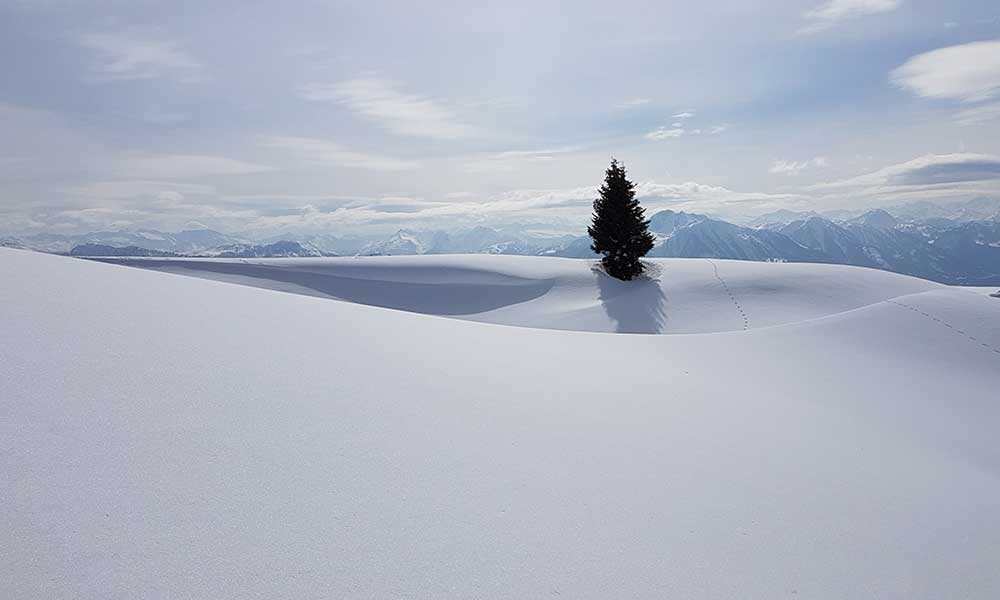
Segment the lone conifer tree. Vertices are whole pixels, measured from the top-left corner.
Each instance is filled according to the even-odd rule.
[[[635,198],[635,184],[627,179],[625,167],[613,158],[606,172],[605,180],[599,191],[600,197],[594,200],[592,224],[587,230],[592,240],[591,248],[596,253],[603,255],[602,264],[609,275],[624,280],[630,280],[642,273],[643,267],[640,258],[644,256],[653,248],[654,239],[648,230],[649,221],[645,219],[644,210]]]

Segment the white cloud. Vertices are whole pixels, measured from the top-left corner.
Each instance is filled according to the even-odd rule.
[[[178,43],[170,40],[141,39],[117,33],[90,33],[79,36],[77,43],[95,53],[95,60],[91,67],[93,81],[101,81],[146,79],[169,76],[181,81],[189,82],[205,79],[204,66],[189,54],[180,48]]]
[[[432,201],[409,197],[377,198],[358,198],[323,211],[310,203],[298,210],[275,216],[257,216],[248,227],[253,228],[336,229],[348,227],[355,232],[375,229],[390,230],[403,227],[438,229],[485,223],[495,226],[511,223],[537,222],[547,224],[555,232],[580,234],[585,228],[597,190],[594,185],[573,188],[551,189],[522,189],[486,196],[465,192],[448,194],[445,201]],[[674,184],[644,182],[637,184],[637,195],[649,211],[671,208],[678,210],[741,214],[749,210],[772,210],[779,207],[796,206],[804,202],[803,197],[792,194],[771,194],[734,191],[726,188],[689,182]]]
[[[799,173],[810,168],[823,168],[829,166],[829,161],[825,157],[819,156],[812,159],[801,161],[797,161],[777,160],[772,162],[769,172],[776,174],[786,174],[791,175]]]
[[[239,175],[269,171],[273,169],[266,166],[220,156],[198,155],[153,154],[137,156],[126,156],[116,161],[115,170],[122,177],[142,179],[180,179],[224,175]]]
[[[616,106],[620,109],[629,109],[634,108],[648,104],[652,101],[648,98],[637,98],[635,99],[627,100],[620,103]]]
[[[671,116],[676,119],[669,127],[662,126],[645,134],[646,139],[658,141],[702,134],[715,135],[727,131],[729,124],[718,124],[706,129],[698,128],[685,128],[685,121],[694,117],[694,111],[686,111]]]
[[[646,139],[658,141],[669,139],[682,137],[686,131],[682,128],[678,127],[673,127],[669,128],[665,127],[661,127],[649,132],[644,136]]]
[[[589,216],[592,202],[598,190],[593,185],[574,188],[542,190],[535,189],[515,190],[492,196],[480,202],[456,202],[430,208],[422,213],[423,217],[448,215],[461,218],[488,217],[500,221],[506,216],[515,217],[519,220],[532,219],[542,222],[584,223]],[[636,195],[648,210],[655,211],[667,208],[692,211],[725,212],[729,209],[745,210],[749,207],[765,207],[794,205],[802,201],[803,197],[795,194],[774,194],[735,191],[724,187],[690,182],[669,184],[647,181],[636,184]]]
[[[958,100],[964,102],[977,102],[1000,95],[1000,40],[994,40],[947,47],[914,56],[892,72],[891,77],[896,84],[922,97]]]
[[[840,202],[844,201],[870,205],[877,200],[898,201],[904,199],[923,199],[968,197],[975,194],[990,193],[1000,193],[1000,157],[986,154],[957,153],[942,155],[926,155],[851,178],[812,185],[804,189],[811,193],[833,196]]]
[[[800,162],[779,160],[773,162],[769,170],[770,173],[794,174],[803,170],[809,166],[809,162]]]
[[[473,160],[465,164],[463,170],[474,173],[505,172],[513,171],[530,163],[542,163],[554,160],[557,155],[571,153],[577,151],[578,147],[561,147],[557,148],[534,150],[514,150],[497,153]]]
[[[740,192],[725,187],[708,185],[690,181],[681,183],[667,184],[652,182],[643,182],[637,185],[636,193],[646,207],[651,210],[671,209],[698,212],[735,215],[751,210],[771,210],[776,208],[800,205],[808,200],[801,194],[775,194],[759,192]]]
[[[397,134],[438,139],[455,139],[468,137],[473,134],[473,128],[462,122],[448,109],[433,99],[425,96],[397,91],[391,83],[374,77],[362,77],[336,83],[313,83],[302,86],[298,93],[306,100],[320,102],[330,102],[347,107],[351,111],[375,122],[385,129]]]
[[[569,146],[564,147],[535,150],[518,150],[506,151],[498,153],[496,157],[503,159],[507,159],[516,158],[534,160],[550,160],[554,155],[575,152],[579,147]]]
[[[165,181],[135,179],[133,180],[120,180],[98,181],[73,188],[72,192],[88,199],[105,201],[124,200],[140,200],[147,201],[153,198],[157,199],[162,203],[169,203],[173,200],[182,199],[186,197],[212,195],[216,191],[214,186],[201,184],[180,183]]]
[[[262,142],[264,146],[290,152],[298,159],[313,164],[326,164],[343,167],[367,169],[381,171],[401,171],[412,170],[420,168],[420,163],[415,161],[363,153],[350,150],[337,143],[319,139],[289,136],[272,136],[263,138]]]
[[[273,170],[268,166],[221,155],[205,154],[176,154],[127,150],[105,143],[95,131],[69,126],[64,117],[43,111],[24,109],[0,103],[0,181],[0,185],[30,182],[42,189],[71,182],[119,180],[165,180],[252,174]]]
[[[1000,119],[1000,102],[994,102],[981,105],[960,111],[954,115],[955,121],[959,124],[965,126],[975,125],[996,119]]]
[[[901,7],[902,0],[829,0],[804,14],[809,23],[797,31],[802,34],[813,33],[827,29],[846,19],[863,16],[889,12]]]
[[[557,189],[526,189],[485,196],[467,191],[443,195],[441,201],[409,196],[379,197],[345,197],[318,195],[218,197],[212,187],[151,181],[104,182],[86,189],[86,196],[103,200],[100,210],[89,207],[58,213],[60,222],[91,229],[124,219],[140,224],[199,218],[213,225],[241,229],[280,229],[354,231],[392,230],[401,227],[447,228],[478,223],[494,225],[517,222],[547,223],[566,233],[583,231],[596,190],[594,186]],[[948,198],[962,192],[996,191],[1000,186],[1000,157],[972,153],[921,157],[854,178],[806,187],[799,193],[779,193],[747,192],[689,181],[679,183],[639,182],[636,191],[646,209],[653,212],[667,208],[713,214],[726,218],[784,208],[813,209],[822,206],[871,206],[921,198]],[[514,155],[532,155],[541,151],[513,151]],[[822,158],[806,162],[824,164]]]

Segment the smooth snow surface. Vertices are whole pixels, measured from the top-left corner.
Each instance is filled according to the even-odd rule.
[[[222,260],[214,259],[108,259],[104,261],[364,304],[492,323],[550,329],[632,333],[696,333],[732,331],[790,323],[827,316],[902,295],[942,288],[940,284],[878,270],[836,265],[773,263],[703,259],[650,259],[648,274],[639,281],[624,283],[603,274],[591,260],[516,256],[444,256]]]
[[[0,598],[1000,598],[1000,399],[1000,302],[988,296],[870,271],[795,265],[717,265],[753,325],[802,319],[786,325],[708,335],[634,336],[506,327],[429,316],[23,251],[0,249],[0,535]],[[664,261],[661,277],[668,305],[683,293],[722,306],[732,301],[706,261]],[[533,286],[529,263],[460,258],[453,258],[459,283],[478,276],[491,286]],[[525,310],[563,285],[558,277],[547,293],[493,311]],[[400,265],[395,282],[421,284],[421,270]],[[742,329],[719,317],[710,329]],[[833,276],[823,293],[808,291]]]

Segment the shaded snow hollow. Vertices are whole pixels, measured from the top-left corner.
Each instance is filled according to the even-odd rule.
[[[363,304],[491,323],[548,329],[632,333],[699,333],[731,331],[792,323],[835,314],[907,294],[944,288],[941,284],[877,270],[837,265],[773,263],[701,259],[651,259],[645,277],[628,283],[611,278],[595,267],[597,261],[544,257],[472,255],[390,257],[220,260],[216,259],[100,259],[109,262]]]
[[[698,302],[739,302],[753,329],[744,332],[735,305],[709,329],[736,330],[712,335],[634,336],[495,326],[0,248],[0,479],[2,548],[0,597],[393,598],[1000,598],[1000,449],[996,434],[1000,425],[1000,301],[989,296],[866,270],[797,265],[743,265],[717,260],[722,285],[707,261],[662,261],[667,322],[695,329]],[[555,280],[546,292],[521,302],[494,306],[475,317],[522,309],[518,323],[527,324],[529,306],[600,324],[599,279],[580,263],[525,262],[452,257],[456,282],[481,277],[493,293],[506,278]],[[428,283],[419,258],[396,262],[391,279],[379,264],[378,281]],[[795,279],[836,279],[821,293]]]

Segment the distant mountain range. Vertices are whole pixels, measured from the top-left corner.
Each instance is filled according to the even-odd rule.
[[[132,245],[128,246],[120,247],[103,244],[87,243],[74,246],[68,254],[72,256],[91,257],[176,257],[181,255],[171,252],[152,249]]]
[[[918,201],[892,206],[880,211],[889,214],[900,221],[911,222],[921,222],[942,220],[957,223],[973,221],[1000,221],[1000,199],[978,197],[966,201],[941,204],[925,201]],[[762,227],[778,224],[785,224],[810,218],[815,216],[822,217],[835,222],[849,221],[863,215],[865,211],[833,210],[820,212],[808,211],[794,211],[782,209],[755,218],[746,224],[752,227]]]
[[[649,256],[833,263],[871,267],[903,273],[950,284],[979,285],[1000,285],[1000,200],[981,198],[966,202],[943,205],[919,202],[861,213],[842,211],[819,213],[782,210],[757,217],[744,226],[698,214],[665,210],[651,216],[650,227],[658,241]],[[497,228],[478,226],[470,229],[421,231],[404,229],[384,238],[342,237],[324,234],[277,236],[255,240],[205,229],[166,233],[151,230],[98,232],[75,236],[46,234],[0,239],[0,245],[83,256],[202,256],[239,258],[356,255],[398,255],[472,253],[540,255],[593,259],[589,237],[551,233],[541,225]]]
[[[453,232],[436,231],[424,232],[409,230],[401,230],[387,239],[373,242],[362,248],[357,254],[364,255],[454,254],[461,253],[492,254],[535,255],[553,247],[563,247],[577,238],[571,235],[556,235],[534,232],[530,230],[499,230],[481,226],[470,229]]]
[[[885,210],[874,210],[840,223],[815,215],[788,222],[771,222],[766,226],[744,227],[699,215],[664,211],[652,216],[650,227],[658,239],[649,256],[664,257],[713,258],[844,264],[883,269],[950,284],[965,285],[1000,285],[1000,220],[958,222],[938,217],[927,221],[905,221]],[[556,256],[592,257],[586,238],[581,238],[563,248],[549,253]]]
[[[178,254],[193,253],[218,246],[248,241],[242,238],[207,229],[167,233],[151,230],[127,231],[101,231],[78,235],[73,235],[42,233],[18,238],[19,242],[30,249],[53,253],[70,253],[74,247],[90,244],[121,248],[130,247],[142,248]]]
[[[324,252],[310,244],[286,240],[282,240],[265,244],[238,243],[225,245],[200,252],[197,256],[212,256],[222,258],[250,258],[273,257],[311,257],[336,256],[335,253]]]
[[[70,256],[98,257],[181,257],[249,258],[278,257],[310,257],[337,256],[331,253],[325,253],[307,244],[285,240],[266,244],[239,243],[229,244],[185,254],[142,247],[133,245],[121,247],[102,244],[87,243],[74,246],[69,252]]]

